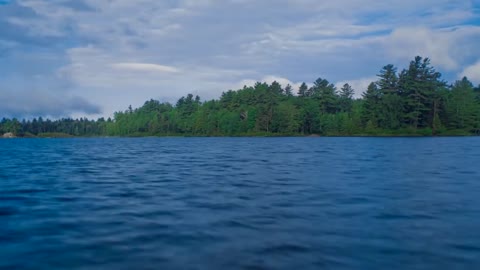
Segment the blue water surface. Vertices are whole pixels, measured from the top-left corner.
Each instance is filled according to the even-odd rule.
[[[480,269],[480,138],[165,138],[29,139],[0,140],[0,269],[327,269]]]

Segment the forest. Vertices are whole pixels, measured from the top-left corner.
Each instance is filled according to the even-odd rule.
[[[19,137],[122,136],[306,136],[310,135],[329,136],[423,136],[480,135],[480,86],[475,87],[466,77],[451,84],[447,83],[431,64],[430,59],[417,56],[409,63],[408,67],[400,71],[393,64],[385,65],[379,72],[377,81],[371,83],[367,89],[360,89],[363,93],[361,98],[354,99],[354,90],[348,83],[339,89],[325,78],[317,78],[310,87],[304,82],[297,90],[290,85],[282,86],[277,81],[270,84],[259,82],[251,87],[223,92],[220,98],[216,100],[203,101],[197,96],[190,94],[179,99],[176,104],[164,103],[151,99],[139,108],[134,109],[130,106],[127,110],[114,113],[114,118],[91,120],[85,118],[75,119],[67,118],[54,120],[39,118],[23,120],[3,118],[0,123],[0,134],[11,132]]]

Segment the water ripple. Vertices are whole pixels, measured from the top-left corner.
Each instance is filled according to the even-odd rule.
[[[99,139],[19,140],[0,140],[0,150],[10,155],[0,155],[0,269],[313,269],[476,269],[480,267],[480,170],[477,163],[480,158],[480,138],[164,138],[122,139]]]

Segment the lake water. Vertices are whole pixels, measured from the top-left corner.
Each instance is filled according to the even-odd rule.
[[[134,139],[100,138],[96,139],[22,139],[0,140],[0,269],[326,269],[480,269],[480,138],[150,138]]]

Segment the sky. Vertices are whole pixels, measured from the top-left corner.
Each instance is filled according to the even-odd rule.
[[[177,99],[189,93],[200,95],[203,100],[218,98],[223,91],[240,88],[258,81],[288,83],[296,87],[302,82],[310,83],[321,77],[339,85],[350,82],[359,97],[383,66],[391,63],[403,70],[416,55],[430,58],[433,66],[450,82],[465,76],[476,84],[480,84],[480,0],[406,0],[400,1],[354,0],[106,0],[0,0],[0,117],[89,117],[112,116],[115,111],[124,110],[130,105],[136,108],[151,98],[174,103]]]

